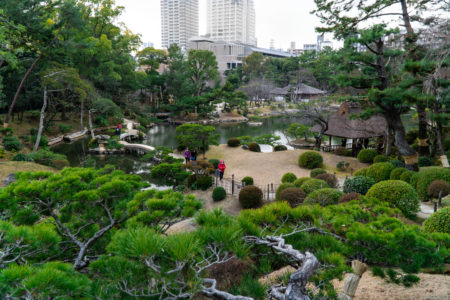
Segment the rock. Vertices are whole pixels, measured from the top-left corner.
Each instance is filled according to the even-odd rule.
[[[5,185],[7,186],[15,182],[16,180],[16,176],[15,174],[11,174],[9,175],[8,175],[4,182]]]
[[[100,140],[107,140],[111,138],[109,135],[97,135],[96,134],[95,139]]]
[[[279,283],[280,278],[281,278],[288,273],[292,274],[293,273],[297,271],[296,269],[291,266],[287,266],[268,274],[267,275],[260,278],[258,280],[261,285],[268,284],[269,286],[272,285]]]
[[[248,145],[242,145],[242,149],[246,150],[250,149],[248,147]]]

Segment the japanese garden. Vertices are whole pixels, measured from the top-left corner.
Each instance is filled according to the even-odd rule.
[[[186,49],[174,43],[166,49],[143,46],[142,37],[118,21],[125,9],[113,0],[0,0],[0,299],[221,299],[226,300],[301,299],[448,299],[450,295],[450,77],[449,2],[433,0],[313,0],[316,8],[310,13],[321,21],[315,32],[332,36],[342,46],[280,57],[256,50],[223,72],[213,50]]]

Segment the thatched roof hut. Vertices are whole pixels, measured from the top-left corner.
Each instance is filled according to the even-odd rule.
[[[316,88],[307,85],[302,83],[301,83],[295,86],[289,85],[285,87],[281,88],[276,88],[271,91],[270,94],[274,96],[281,96],[283,97],[292,96],[296,98],[290,100],[308,99],[312,97],[319,96],[326,94],[326,92]]]
[[[387,125],[385,118],[379,115],[373,116],[366,120],[363,120],[357,117],[362,111],[359,105],[355,103],[346,102],[341,104],[339,110],[328,118],[328,130],[323,134],[330,136],[351,139],[366,139],[376,137],[385,136]],[[315,132],[320,132],[321,128],[318,124],[310,129]],[[351,115],[356,115],[352,119]]]

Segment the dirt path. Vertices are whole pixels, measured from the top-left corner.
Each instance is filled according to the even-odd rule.
[[[258,153],[245,150],[239,147],[235,148],[228,147],[227,145],[221,145],[217,146],[212,146],[206,154],[208,159],[216,158],[225,160],[227,167],[225,174],[225,178],[231,178],[232,173],[239,180],[246,176],[254,177],[255,185],[264,185],[272,183],[277,184],[281,183],[281,176],[287,172],[292,172],[298,177],[309,177],[310,170],[305,169],[298,167],[298,159],[299,155],[308,150],[292,150],[279,152],[263,153]],[[337,156],[333,154],[325,153],[321,153],[324,159],[324,163],[327,169],[331,173],[337,173],[338,178],[343,178],[350,173],[337,172],[336,168],[336,164],[340,161],[345,161],[350,163],[350,168],[356,170],[369,165],[358,162],[356,158]]]

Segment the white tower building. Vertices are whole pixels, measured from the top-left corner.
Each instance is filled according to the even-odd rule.
[[[168,48],[171,44],[176,44],[183,49],[187,49],[189,44],[188,42],[190,38],[194,37],[199,35],[199,7],[198,0],[161,0],[161,22],[162,44],[162,48]]]
[[[218,41],[233,42],[242,43],[254,46],[256,46],[257,42],[255,34],[255,17],[254,0],[207,0],[207,35],[210,39]]]

